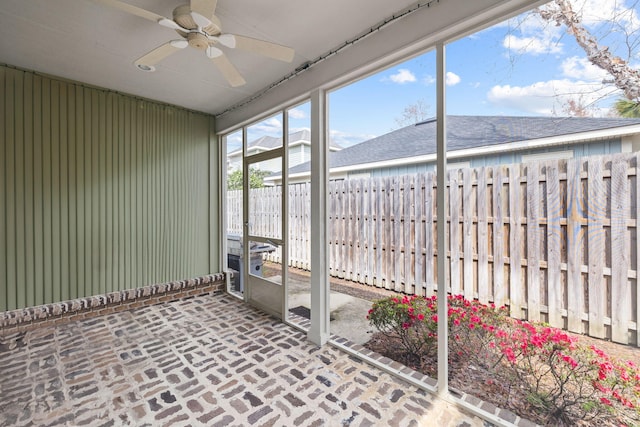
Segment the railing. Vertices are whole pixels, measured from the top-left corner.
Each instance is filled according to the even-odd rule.
[[[614,155],[448,171],[447,239],[450,292],[509,307],[513,317],[546,322],[553,326],[621,343],[639,344],[640,293],[638,289],[639,241],[637,222],[640,206],[638,154]],[[409,294],[432,295],[436,289],[437,260],[436,239],[436,179],[433,173],[393,177],[332,181],[329,188],[330,224],[330,274],[336,277]],[[306,184],[289,185],[290,266],[309,269],[310,185]],[[229,192],[229,226],[232,231],[241,231],[240,192]],[[277,211],[250,219],[255,226],[279,220]],[[256,198],[274,198],[279,189],[266,188],[252,192]],[[279,262],[277,252],[271,255],[271,260]]]

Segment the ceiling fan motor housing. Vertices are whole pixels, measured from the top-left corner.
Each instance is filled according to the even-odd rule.
[[[177,24],[186,29],[195,30],[198,28],[197,24],[193,18],[190,5],[186,4],[175,8],[173,12],[173,19]],[[219,20],[216,16],[209,16],[205,17],[210,20],[211,24],[201,29],[208,35],[217,35],[221,33],[221,24]],[[177,32],[184,37],[187,35],[183,32],[179,31]]]
[[[187,35],[187,39],[190,46],[201,50],[205,50],[209,45],[209,39],[203,34],[195,32],[192,32]]]

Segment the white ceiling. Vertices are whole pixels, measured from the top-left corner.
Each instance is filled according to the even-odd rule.
[[[224,50],[228,57],[244,77],[248,84],[237,88],[230,87],[217,69],[201,51],[190,48],[177,52],[159,63],[155,72],[147,73],[137,70],[132,62],[157,46],[177,37],[174,31],[144,19],[90,0],[1,0],[0,5],[0,63],[11,65],[147,98],[153,99],[213,114],[250,96],[292,72],[302,64],[319,56],[411,4],[414,0],[323,0],[319,1],[281,0],[258,1],[254,0],[219,0],[216,12],[222,23],[222,32],[250,36],[292,47],[297,52],[291,64],[236,50]],[[128,3],[170,18],[175,7],[184,2],[180,0],[123,0]]]

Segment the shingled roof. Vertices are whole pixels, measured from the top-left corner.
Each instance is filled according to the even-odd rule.
[[[491,116],[447,116],[447,150],[451,151],[524,141],[531,141],[545,138],[589,132],[635,125],[640,125],[640,119],[608,118]],[[330,154],[330,168],[336,168],[427,155],[436,153],[436,119],[432,119],[405,127]],[[291,168],[289,173],[303,173],[309,171],[311,163],[307,162]]]
[[[258,147],[263,149],[268,150],[282,146],[282,137],[265,136],[261,137],[249,142],[248,148]],[[310,141],[310,131],[307,129],[303,129],[298,131],[294,132],[289,135],[289,142],[292,143],[298,141]],[[331,143],[331,148],[336,150],[341,148],[339,144]]]

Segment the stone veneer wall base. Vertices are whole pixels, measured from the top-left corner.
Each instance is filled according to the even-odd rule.
[[[14,310],[0,312],[0,340],[8,335],[15,333],[38,328],[42,326],[62,323],[104,315],[132,309],[147,305],[151,305],[180,299],[186,297],[225,291],[225,273],[218,273],[189,279],[150,285],[138,288],[113,292],[105,294]]]

